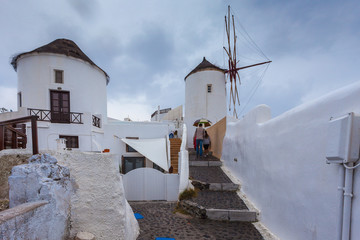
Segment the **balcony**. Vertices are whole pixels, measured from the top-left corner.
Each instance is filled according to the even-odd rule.
[[[101,128],[101,119],[98,117],[94,115],[92,115],[92,125],[96,127]]]
[[[38,117],[38,121],[45,121],[53,123],[64,123],[83,124],[82,117],[83,113],[71,112],[57,112],[49,110],[37,109],[28,108],[29,114],[29,116],[36,116]]]

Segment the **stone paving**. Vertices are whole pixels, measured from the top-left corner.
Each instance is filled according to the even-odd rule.
[[[192,161],[218,161],[220,160],[210,154],[209,155],[205,157],[206,156],[203,156],[196,158],[196,152],[192,149],[188,149],[189,153],[189,160]]]
[[[224,221],[197,218],[175,212],[176,202],[155,201],[151,202],[129,202],[135,213],[140,213],[144,218],[138,220],[140,227],[140,231],[139,240],[147,240],[154,239],[158,237],[167,238],[173,238],[177,240],[200,240],[204,239],[219,240],[263,240],[262,236],[252,223],[248,222]],[[197,197],[190,200],[208,209],[248,210],[248,208],[235,191],[215,191],[203,190],[198,192]],[[201,182],[218,184],[223,183],[233,183],[219,167],[202,167],[190,166],[189,171],[190,178]],[[197,158],[193,150],[189,149],[189,161],[220,161],[217,158],[212,156]]]
[[[220,167],[190,167],[189,169],[189,173],[190,179],[195,179],[203,182],[210,183],[230,183],[232,182],[229,178],[222,170]]]
[[[207,209],[220,209],[243,210],[248,210],[248,209],[243,201],[239,197],[236,192],[224,191],[220,192],[216,191],[202,190],[204,191],[198,191],[197,196],[196,198],[191,199],[191,200],[199,205],[204,207]]]
[[[242,199],[235,192],[219,191],[198,191],[198,196],[190,200],[206,208],[223,209],[239,210],[248,209]],[[197,180],[208,183],[232,183],[228,176],[224,173],[220,167],[205,167],[189,166],[189,174],[191,179]],[[209,161],[209,159],[213,159],[210,161],[220,161],[219,159],[211,155],[207,156],[209,157],[196,158],[196,154],[194,154],[194,149],[189,149],[189,161]]]
[[[177,240],[201,240],[205,239],[216,240],[263,240],[263,238],[256,228],[251,223],[243,222],[214,221],[206,219],[199,219],[173,212],[176,206],[176,202],[170,202],[156,201],[154,202],[130,202],[130,204],[133,209],[134,213],[140,213],[144,218],[138,220],[140,227],[140,234],[137,240],[151,240],[157,237],[170,238],[174,238]]]

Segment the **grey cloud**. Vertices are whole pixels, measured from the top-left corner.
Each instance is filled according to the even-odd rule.
[[[149,23],[144,24],[142,34],[135,37],[128,48],[128,54],[139,61],[147,65],[151,69],[155,69],[160,70],[169,67],[171,64],[172,59],[174,50],[173,41],[171,37],[171,33],[167,32],[159,26]]]
[[[85,20],[90,20],[94,19],[97,15],[96,15],[98,8],[99,10],[99,5],[97,1],[95,0],[68,0],[69,5]]]

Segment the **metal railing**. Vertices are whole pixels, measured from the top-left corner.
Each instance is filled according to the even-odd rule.
[[[56,112],[49,110],[38,109],[28,108],[30,117],[31,116],[37,116],[39,121],[46,121],[54,123],[66,123],[83,124],[82,119],[82,117],[83,113],[72,112],[66,113]]]
[[[101,119],[98,117],[94,115],[92,115],[92,125],[96,127],[101,128]]]

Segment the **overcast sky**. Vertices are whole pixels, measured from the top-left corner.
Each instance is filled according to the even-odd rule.
[[[236,16],[236,24],[241,23],[251,37],[272,62],[269,66],[263,78],[258,77],[264,72],[265,66],[241,72],[243,83],[240,91],[242,104],[238,110],[242,115],[258,104],[266,104],[271,107],[272,115],[276,116],[300,104],[314,99],[329,92],[360,80],[358,72],[360,64],[360,0],[324,0],[320,1],[306,0],[236,0],[232,1],[218,0],[185,0],[179,1],[161,0],[134,0],[130,1],[116,0],[66,0],[60,1],[36,0],[1,0],[0,15],[0,106],[16,110],[16,98],[17,76],[9,61],[14,54],[32,50],[59,38],[67,38],[73,40],[96,64],[107,72],[110,77],[108,88],[108,116],[120,119],[128,116],[133,120],[149,120],[151,113],[156,110],[158,105],[162,108],[174,108],[184,103],[185,88],[184,77],[201,62],[204,56],[211,62],[226,69],[226,59],[223,48],[225,42],[224,17],[229,3]],[[251,64],[262,60],[246,49],[246,42],[242,42],[240,33],[238,41],[241,56],[239,65]]]

